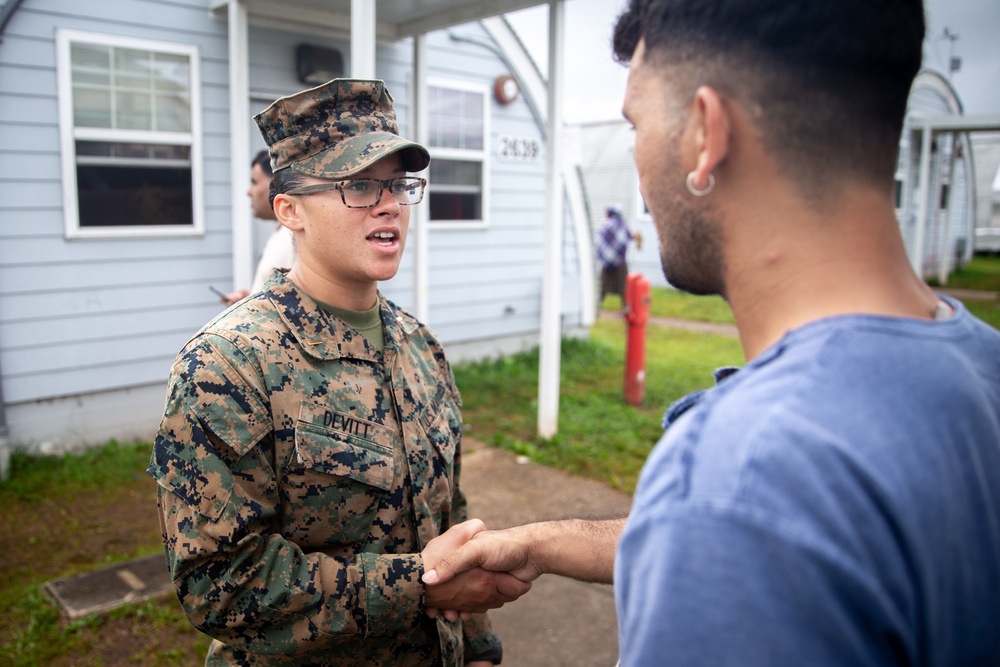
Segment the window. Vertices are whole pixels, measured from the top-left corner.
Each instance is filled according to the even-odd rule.
[[[70,238],[121,236],[194,234],[203,232],[198,51],[194,46],[158,43],[63,30],[57,32],[61,144],[66,235]]]
[[[487,225],[488,212],[487,156],[486,145],[488,132],[488,92],[486,87],[452,82],[432,81],[428,88],[429,149],[432,157],[430,168],[428,190],[430,221],[435,228],[449,228]]]

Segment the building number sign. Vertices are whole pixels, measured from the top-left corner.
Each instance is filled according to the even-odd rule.
[[[522,137],[508,136],[499,136],[498,143],[497,158],[502,161],[515,162],[538,162],[541,156],[541,146],[538,139]]]

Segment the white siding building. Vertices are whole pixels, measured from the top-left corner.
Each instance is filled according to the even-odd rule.
[[[264,143],[248,118],[278,97],[352,71],[354,25],[344,17],[352,2],[173,0],[5,0],[0,11],[0,444],[47,449],[151,435],[159,421],[170,363],[186,340],[222,308],[209,286],[225,291],[244,286],[269,227],[248,217],[249,159]],[[538,343],[541,318],[547,194],[545,119],[538,116],[546,102],[522,94],[508,103],[494,88],[526,54],[500,18],[461,24],[400,21],[432,30],[422,37],[400,36],[388,12],[431,8],[448,17],[486,17],[485,11],[515,10],[538,2],[507,0],[483,8],[484,3],[436,0],[416,6],[381,3],[373,70],[394,96],[402,134],[413,138],[417,72],[425,78],[427,142],[433,158],[426,210],[416,222],[399,275],[382,290],[403,308],[421,311],[455,359],[515,350]],[[585,221],[573,219],[571,204],[563,217],[561,322],[567,333],[588,325],[590,248]],[[413,250],[418,225],[425,223],[427,266],[419,281]],[[415,68],[415,53],[427,58]],[[248,81],[233,80],[243,70]]]

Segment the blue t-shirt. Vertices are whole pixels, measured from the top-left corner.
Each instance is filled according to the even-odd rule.
[[[941,322],[868,316],[842,316],[819,321],[792,332],[744,368],[721,378],[715,388],[683,399],[666,414],[668,429],[644,467],[616,559],[615,582],[623,667],[654,665],[755,667],[905,665],[941,666],[1000,665],[1000,333],[971,316],[960,303],[950,300],[956,315]]]

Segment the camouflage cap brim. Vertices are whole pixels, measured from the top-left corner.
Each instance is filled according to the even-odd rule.
[[[317,154],[292,162],[288,165],[296,172],[320,178],[334,180],[350,177],[366,169],[387,156],[399,153],[402,160],[403,168],[408,172],[418,172],[424,170],[430,163],[429,151],[420,144],[403,139],[397,135],[389,132],[369,132],[364,134],[343,139]]]

